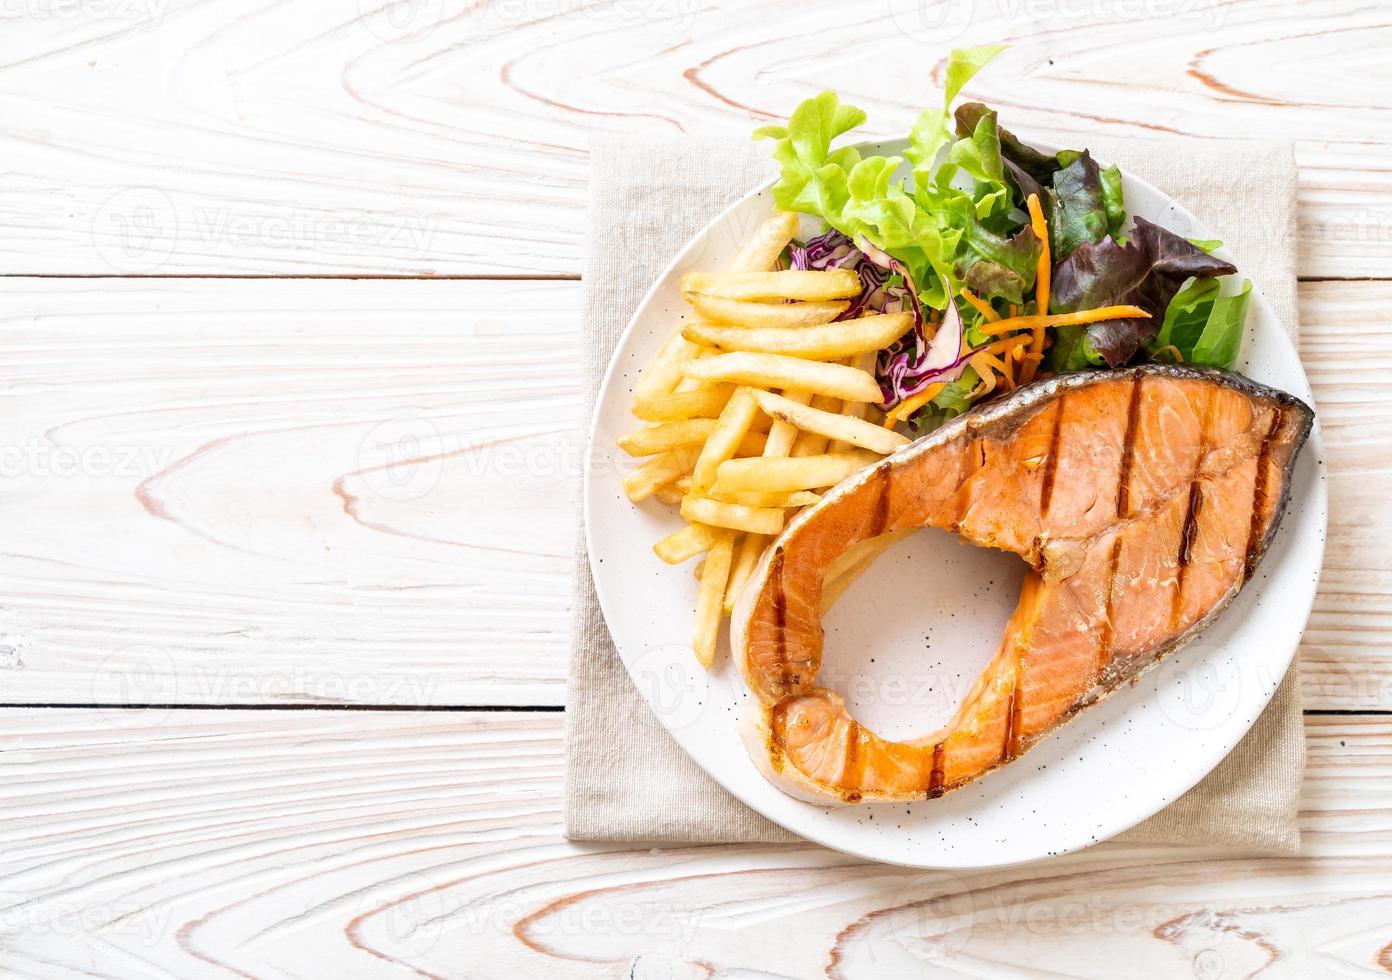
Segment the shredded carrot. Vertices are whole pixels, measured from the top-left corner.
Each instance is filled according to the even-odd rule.
[[[1041,252],[1038,262],[1036,276],[1036,315],[1046,317],[1049,313],[1051,282],[1051,257],[1049,243],[1048,228],[1038,196],[1032,193],[1028,198],[1027,205],[1030,216],[1032,229],[1041,243]],[[1044,346],[1046,324],[1040,323],[1033,327],[1032,353],[1042,353]],[[1033,377],[1034,372],[1031,367],[1026,369],[1021,383],[1028,383]]]
[[[895,424],[908,418],[939,394],[945,388],[945,383],[936,383],[929,386],[918,393],[906,399],[888,413],[883,424],[887,428],[893,428]]]
[[[1175,363],[1183,363],[1183,354],[1175,345],[1171,344],[1160,348],[1155,351],[1153,355],[1157,355],[1170,351],[1175,359]]]
[[[994,360],[988,356],[977,355],[970,360],[971,365],[977,372],[981,383],[970,393],[973,399],[979,398],[991,393],[994,389],[996,376],[993,370],[986,364],[986,360]]]
[[[987,322],[996,322],[1001,319],[998,313],[984,300],[978,297],[965,287],[960,290],[960,295],[971,305],[980,312]]]
[[[1026,346],[1030,340],[1029,335],[1018,334],[997,339],[982,347],[977,349],[977,354],[998,354],[1006,352],[1018,346]]]
[[[1001,320],[981,328],[984,333],[999,334],[1022,330],[1032,330],[1037,327],[1050,327],[1082,325],[1113,319],[1130,318],[1149,318],[1150,314],[1136,306],[1120,305],[1060,314],[1020,316]]]

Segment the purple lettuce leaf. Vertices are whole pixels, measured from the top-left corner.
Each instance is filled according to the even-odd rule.
[[[1056,371],[1075,370],[1100,360],[1113,368],[1131,361],[1145,340],[1156,334],[1171,300],[1190,277],[1199,279],[1235,273],[1235,267],[1202,251],[1183,238],[1138,216],[1130,240],[1122,245],[1109,235],[1097,243],[1083,242],[1054,270],[1051,312],[1070,312],[1119,304],[1136,305],[1152,315],[1149,319],[1135,318],[1106,321],[1084,327],[1059,327],[1050,358]]]

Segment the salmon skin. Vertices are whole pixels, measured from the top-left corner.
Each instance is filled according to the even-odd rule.
[[[1181,646],[1211,622],[1251,577],[1275,533],[1289,493],[1293,463],[1311,428],[1314,412],[1300,400],[1232,373],[1178,366],[1149,365],[1124,370],[1079,372],[1031,385],[954,420],[840,484],[793,520],[768,550],[741,596],[732,621],[733,654],[756,703],[744,729],[745,744],[762,772],[786,793],[816,802],[900,801],[941,796],[1014,759],[1060,725]],[[1000,647],[945,728],[909,742],[888,742],[854,721],[840,696],[816,684],[824,642],[819,607],[825,569],[848,548],[881,534],[919,527],[947,528],[974,544],[1020,554],[1030,567]]]

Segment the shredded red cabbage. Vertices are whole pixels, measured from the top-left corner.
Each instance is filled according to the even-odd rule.
[[[837,319],[848,319],[869,313],[912,312],[913,327],[878,356],[875,373],[881,389],[883,407],[887,410],[932,384],[959,378],[973,350],[963,350],[963,325],[954,302],[949,302],[930,342],[927,336],[923,312],[913,280],[904,264],[867,241],[854,241],[834,228],[800,245],[794,243],[790,248],[791,268],[801,270],[853,269],[861,280],[862,292]]]

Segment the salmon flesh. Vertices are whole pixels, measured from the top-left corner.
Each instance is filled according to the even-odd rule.
[[[1289,491],[1294,461],[1311,428],[1314,412],[1300,400],[1232,373],[1183,367],[1150,365],[1132,369],[1074,373],[1029,386],[952,421],[843,483],[793,520],[768,551],[740,597],[731,630],[735,658],[757,702],[744,739],[758,767],[785,792],[820,803],[933,799],[1009,762],[1065,722],[1188,641],[1212,620],[1251,578],[1278,525]],[[945,728],[910,742],[888,742],[854,721],[839,694],[816,685],[824,643],[819,607],[825,569],[851,546],[882,534],[920,527],[947,528],[973,544],[1019,554],[1031,567],[1000,647]]]

